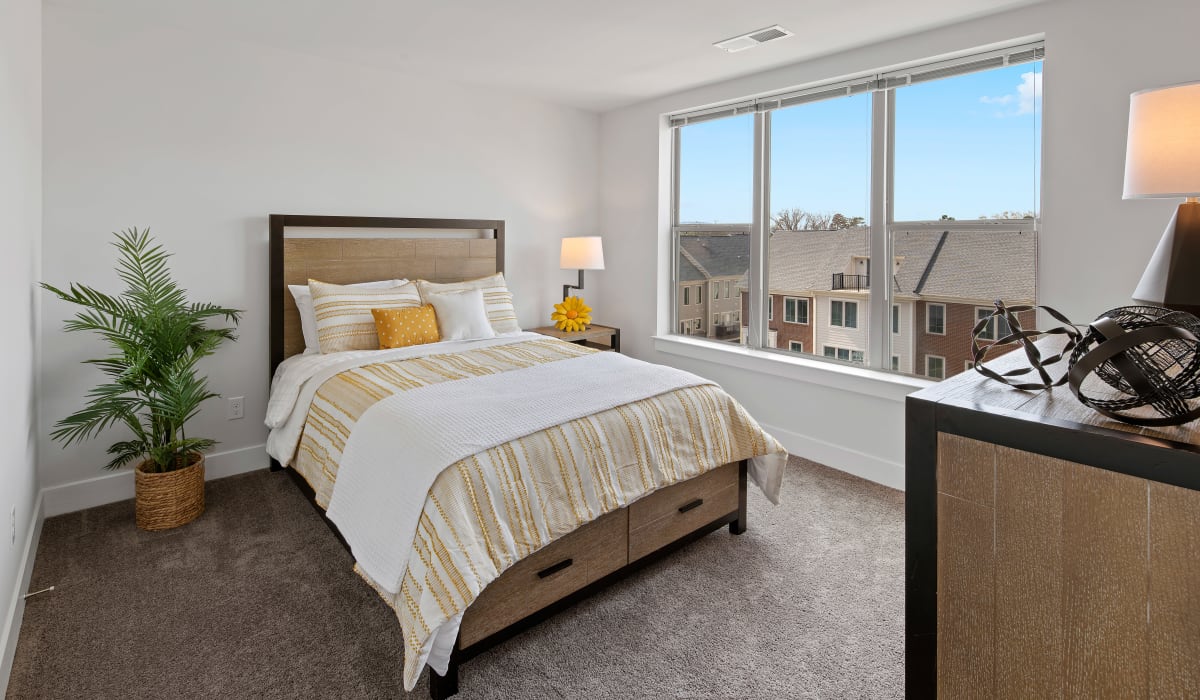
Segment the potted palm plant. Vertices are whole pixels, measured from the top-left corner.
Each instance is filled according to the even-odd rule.
[[[196,367],[200,359],[212,354],[223,341],[235,340],[234,331],[242,312],[206,303],[189,303],[186,292],[172,278],[166,262],[170,256],[145,230],[129,229],[116,234],[117,272],[126,289],[112,296],[81,284],[71,284],[66,291],[45,283],[40,285],[60,299],[81,308],[65,323],[64,330],[95,332],[105,340],[110,350],[106,357],[84,361],[101,370],[106,380],[88,392],[86,406],[57,422],[50,436],[66,445],[96,437],[109,427],[124,426],[132,437],[113,443],[106,452],[113,457],[104,468],[117,469],[135,461],[135,506],[137,527],[147,530],[162,530],[182,525],[198,517],[204,510],[204,452],[217,443],[212,439],[187,435],[185,425],[199,413],[201,403],[216,396]],[[234,327],[209,327],[213,320],[232,323]]]

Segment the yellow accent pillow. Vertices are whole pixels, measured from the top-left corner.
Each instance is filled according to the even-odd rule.
[[[398,348],[429,343],[438,342],[440,338],[435,311],[433,305],[428,304],[415,308],[394,308],[370,309],[375,321],[380,349]]]

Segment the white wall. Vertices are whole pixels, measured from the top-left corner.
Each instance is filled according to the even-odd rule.
[[[523,326],[544,325],[562,284],[573,280],[573,273],[558,270],[558,242],[561,236],[598,233],[598,116],[498,92],[457,86],[164,27],[133,26],[49,5],[45,19],[45,255],[42,276],[53,283],[81,281],[116,290],[110,231],[147,225],[174,254],[175,274],[196,298],[247,310],[237,344],[227,345],[206,365],[213,389],[225,395],[245,395],[245,420],[226,422],[222,402],[210,401],[190,432],[221,440],[209,469],[221,473],[265,465],[263,417],[268,380],[267,215],[273,213],[498,218],[506,220],[506,266]],[[42,420],[46,427],[78,406],[97,374],[78,362],[100,350],[96,342],[64,335],[59,328],[70,309],[58,301],[45,300]],[[56,487],[101,475],[106,438],[69,451],[47,441],[43,429],[40,470],[50,513],[131,495],[129,474],[62,489]],[[603,281],[589,274],[587,295],[596,295]]]
[[[3,273],[0,277],[0,293],[8,320],[0,363],[0,396],[4,397],[0,434],[0,690],[6,688],[23,604],[21,594],[25,589],[26,551],[35,538],[37,526],[36,417],[35,383],[37,302],[34,288],[39,263],[42,223],[42,13],[40,0],[7,0],[0,5],[0,234],[5,244]],[[9,520],[15,507],[16,530],[12,533]]]
[[[623,326],[623,348],[636,356],[669,364],[680,364],[720,381],[765,424],[778,429],[780,438],[793,451],[897,485],[902,483],[903,443],[903,403],[897,400],[895,387],[881,386],[878,398],[803,381],[767,378],[756,371],[724,367],[707,361],[683,360],[657,349],[652,339],[667,309],[661,295],[661,278],[669,263],[668,218],[662,203],[670,193],[666,182],[669,148],[660,116],[664,113],[814,82],[1042,33],[1046,40],[1044,123],[1043,233],[1040,240],[1039,299],[1082,322],[1111,307],[1126,303],[1177,201],[1121,201],[1128,94],[1142,88],[1200,79],[1194,52],[1194,29],[1200,22],[1200,3],[1177,0],[1153,0],[1132,4],[1117,0],[1052,0],[1045,3],[670,96],[604,114],[602,118],[601,233],[606,239],[605,295],[598,301],[609,320]]]

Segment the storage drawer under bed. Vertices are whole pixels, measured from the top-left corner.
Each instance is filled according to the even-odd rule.
[[[739,505],[739,463],[730,463],[696,477],[656,491],[629,505],[629,541],[628,560],[633,562],[673,542],[682,536],[738,509]]]
[[[623,567],[627,562],[628,510],[619,509],[581,527],[513,565],[487,587],[465,612],[459,634],[459,647],[469,646]]]

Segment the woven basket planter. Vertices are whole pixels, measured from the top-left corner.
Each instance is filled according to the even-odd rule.
[[[144,462],[135,467],[135,507],[137,528],[149,531],[165,530],[181,526],[199,517],[204,512],[204,455],[196,455],[197,461],[188,467],[161,473],[143,471]]]

